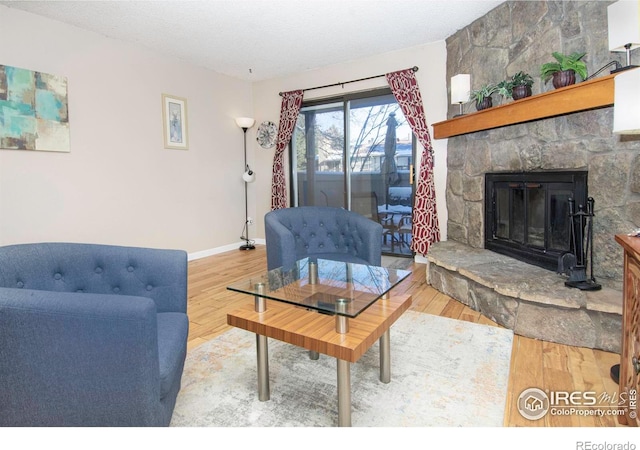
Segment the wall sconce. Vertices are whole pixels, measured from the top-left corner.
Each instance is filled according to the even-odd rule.
[[[611,72],[613,73],[635,67],[630,64],[630,50],[640,47],[640,0],[620,0],[607,7],[608,21],[608,28],[609,50],[612,52],[626,52],[626,66]]]
[[[247,163],[247,147],[246,134],[247,130],[253,126],[255,122],[254,118],[240,117],[235,119],[236,125],[243,130],[244,138],[244,164],[245,170],[242,176],[245,183],[244,189],[245,193],[245,222],[241,238],[245,241],[244,245],[240,246],[239,250],[252,250],[256,248],[251,242],[249,238],[248,227],[249,223],[248,212],[247,184],[255,180],[255,173],[252,171]]]
[[[463,103],[469,102],[470,93],[470,89],[471,83],[469,74],[459,74],[451,77],[451,104],[459,104],[459,114],[455,115],[458,116],[463,115]]]
[[[617,74],[614,79],[614,118],[613,133],[618,134],[640,134],[640,69],[635,69]]]

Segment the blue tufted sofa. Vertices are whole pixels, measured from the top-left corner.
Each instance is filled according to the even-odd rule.
[[[167,426],[170,422],[180,384],[186,353],[188,322],[186,311],[187,287],[187,257],[184,251],[69,243],[38,243],[0,247],[0,426]]]
[[[295,261],[310,256],[333,260],[381,266],[382,225],[359,214],[341,208],[312,206],[304,206],[271,211],[265,215],[265,226],[268,270],[280,267],[293,267]]]

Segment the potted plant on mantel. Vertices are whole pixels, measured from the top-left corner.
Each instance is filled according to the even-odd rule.
[[[492,107],[492,100],[491,95],[498,90],[497,85],[493,84],[485,84],[478,89],[471,92],[470,99],[475,101],[476,110],[478,111]]]
[[[510,84],[512,97],[515,101],[532,95],[532,86],[534,82],[533,78],[529,74],[522,71],[519,71],[511,77]]]
[[[511,80],[503,80],[496,85],[496,92],[506,100],[512,98],[512,87]]]
[[[575,52],[570,55],[566,55],[553,51],[552,55],[557,61],[546,63],[541,66],[540,74],[543,82],[547,82],[549,79],[553,79],[552,83],[556,89],[574,84],[576,83],[575,75],[578,74],[584,81],[587,77],[587,72],[586,63],[581,60],[587,53],[583,53]]]

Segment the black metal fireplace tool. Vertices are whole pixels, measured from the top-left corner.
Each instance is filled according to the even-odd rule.
[[[568,287],[577,288],[581,290],[601,290],[601,285],[596,282],[593,273],[593,233],[594,199],[590,196],[587,200],[586,209],[582,205],[578,205],[577,212],[575,206],[575,200],[572,198],[569,199],[568,211],[570,220],[570,230],[571,248],[572,252],[565,253],[559,257],[558,269],[558,273],[564,273],[570,277],[564,284]],[[589,267],[590,274],[587,278],[587,268]]]

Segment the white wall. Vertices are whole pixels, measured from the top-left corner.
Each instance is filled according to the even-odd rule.
[[[0,245],[40,241],[72,241],[173,248],[182,248],[189,252],[204,252],[238,243],[244,221],[242,132],[234,123],[234,117],[253,115],[251,83],[237,80],[157,54],[149,50],[24,12],[0,6],[0,64],[65,76],[68,80],[71,153],[0,150]],[[162,92],[186,98],[188,109],[189,151],[163,149],[161,96]]]
[[[422,93],[429,125],[447,119],[446,46],[443,41],[264,82],[249,83],[224,76],[142,48],[11,8],[0,6],[0,63],[68,77],[71,133],[71,153],[0,150],[0,245],[24,242],[49,241],[94,242],[184,249],[199,256],[238,246],[244,218],[242,131],[233,123],[236,116],[255,116],[257,124],[247,132],[249,164],[256,170],[256,182],[249,186],[249,215],[256,220],[249,233],[260,242],[264,237],[263,217],[270,209],[271,175],[274,150],[263,150],[255,141],[256,126],[264,120],[279,121],[280,92],[350,80],[418,66],[417,78]],[[189,151],[163,149],[161,102],[162,92],[188,98]],[[442,239],[446,239],[446,141],[434,141],[437,202]],[[306,93],[307,99],[386,86],[384,78]]]
[[[257,122],[255,127],[248,131],[255,153],[253,166],[256,171],[256,182],[250,186],[251,210],[255,211],[256,223],[254,234],[264,236],[263,216],[270,210],[270,189],[274,149],[264,150],[255,143],[255,132],[258,124],[268,119],[278,124],[281,100],[279,92],[308,88],[372,76],[417,66],[419,70],[416,75],[423,99],[427,121],[429,125],[446,119],[448,103],[446,81],[446,43],[441,41],[369,58],[302,73],[288,77],[254,83],[253,92],[255,118]],[[447,210],[445,200],[446,178],[446,140],[434,141],[432,143],[435,153],[435,171],[437,206],[442,239],[446,240]],[[345,85],[341,87],[330,88],[305,92],[305,100],[314,98],[327,97],[340,93],[360,91],[379,87],[388,86],[384,77],[373,80]],[[422,147],[418,146],[418,156],[422,155]]]

